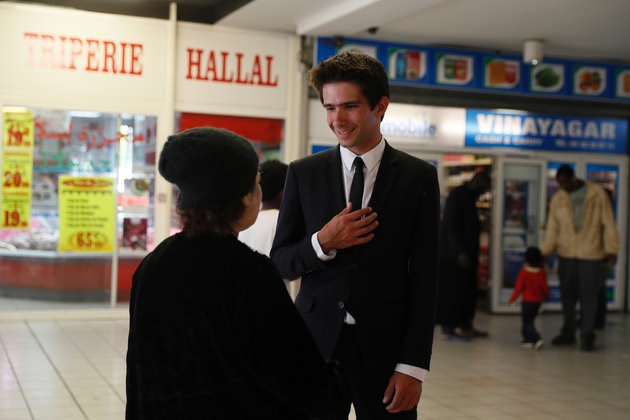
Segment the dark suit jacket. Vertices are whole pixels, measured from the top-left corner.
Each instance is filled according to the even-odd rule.
[[[326,262],[319,260],[311,244],[311,237],[346,206],[339,146],[295,161],[289,167],[271,257],[284,278],[303,277],[296,305],[324,356],[332,355],[347,309],[356,318],[358,339],[365,364],[374,380],[384,389],[398,362],[429,370],[434,329],[437,275],[437,243],[439,212],[439,192],[436,169],[426,162],[394,149],[387,144],[380,165],[370,204],[378,216],[379,225],[374,232],[375,236],[369,243],[338,251],[335,258]]]

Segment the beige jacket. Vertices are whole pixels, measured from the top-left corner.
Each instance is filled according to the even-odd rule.
[[[569,194],[563,189],[558,190],[551,200],[548,214],[546,238],[541,250],[543,255],[548,256],[555,250],[558,256],[566,258],[573,258],[589,260],[603,259],[606,254],[618,254],[619,238],[615,223],[610,199],[605,191],[599,186],[588,181],[584,181],[588,188],[581,217],[580,230],[576,233],[572,204]]]

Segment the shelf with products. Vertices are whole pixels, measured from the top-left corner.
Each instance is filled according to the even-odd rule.
[[[483,166],[492,165],[492,157],[480,157],[482,158],[471,159],[467,159],[451,161],[444,161],[442,166],[448,167],[471,166]]]
[[[444,172],[446,184],[449,191],[458,186],[470,180],[476,172],[487,170],[492,165],[493,161],[492,157],[483,155],[461,154],[444,154],[442,164],[445,172]]]

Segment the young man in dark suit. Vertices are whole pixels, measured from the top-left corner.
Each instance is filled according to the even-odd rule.
[[[291,162],[289,168],[271,256],[284,278],[303,277],[296,305],[324,356],[339,360],[344,392],[344,408],[337,418],[346,420],[352,403],[358,419],[416,419],[424,378],[429,368],[434,331],[437,281],[437,247],[439,212],[439,191],[436,169],[428,163],[392,148],[381,135],[380,124],[389,104],[389,86],[386,71],[380,62],[363,53],[353,51],[339,54],[322,62],[309,73],[309,84],[315,88],[326,111],[328,125],[337,137],[339,145],[329,150]]]

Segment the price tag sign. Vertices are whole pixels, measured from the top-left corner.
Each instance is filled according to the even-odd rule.
[[[115,229],[115,204],[114,179],[102,177],[74,177],[70,175],[59,176],[59,224],[60,236],[58,244],[59,252],[112,252],[116,246]]]
[[[34,123],[33,112],[29,110],[26,110],[18,112],[11,111],[3,113],[4,117],[3,132],[3,145],[5,149],[8,148],[33,149],[34,145]]]
[[[2,157],[2,185],[3,191],[22,189],[31,189],[32,181],[32,151],[13,150],[5,150]]]
[[[30,190],[22,190],[7,192],[3,189],[2,200],[2,214],[0,227],[3,229],[30,229],[30,202],[31,204]]]

